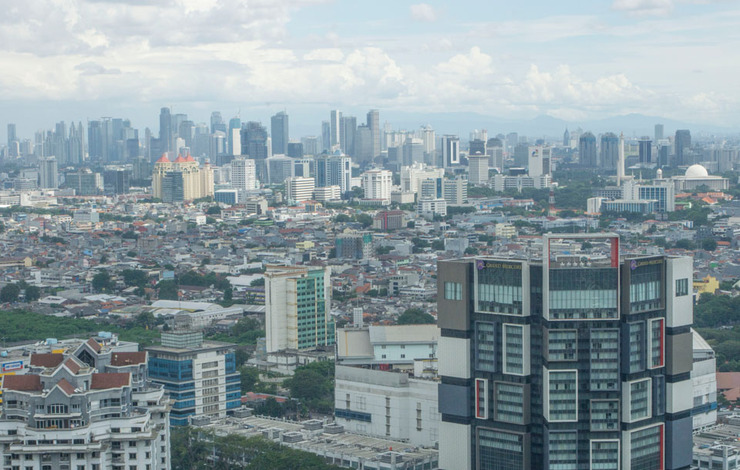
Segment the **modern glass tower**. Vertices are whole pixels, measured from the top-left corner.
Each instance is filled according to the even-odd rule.
[[[465,259],[438,263],[438,323],[443,333],[439,345],[439,410],[443,416],[440,428],[440,469],[458,469],[688,469],[691,463],[692,353],[691,325],[693,308],[690,286],[694,266],[690,257],[620,257],[618,236],[611,234],[586,235],[547,235],[542,238],[542,259]]]

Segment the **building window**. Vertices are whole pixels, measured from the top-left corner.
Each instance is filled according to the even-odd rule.
[[[462,300],[462,284],[453,282],[444,282],[444,298],[447,300]]]
[[[619,470],[620,457],[619,452],[619,440],[592,440],[590,443],[590,463],[589,468],[595,469],[612,470]]]
[[[550,432],[548,435],[548,463],[547,468],[576,468],[578,463],[577,440],[577,433],[574,431],[568,431],[564,432]]]
[[[494,400],[495,420],[499,421],[517,424],[524,424],[524,390],[522,385],[510,383],[497,382],[494,386],[495,394]]]
[[[495,372],[496,365],[495,348],[495,327],[494,323],[482,322],[475,322],[475,359],[476,369],[482,371]],[[429,357],[433,357],[432,353]]]
[[[475,379],[475,408],[476,418],[481,419],[488,419],[488,381],[485,379]]]
[[[663,460],[663,424],[631,432],[629,444],[631,448],[630,456],[631,460],[629,468],[637,469],[640,468],[662,468]]]
[[[525,353],[529,353],[525,348],[526,333],[524,325],[504,324],[503,344],[504,354],[503,363],[504,373],[519,375],[526,375],[525,368]]]
[[[548,359],[551,361],[572,361],[576,360],[577,342],[577,330],[547,330]]]
[[[591,431],[614,431],[618,430],[619,416],[619,405],[618,400],[591,400],[590,405],[590,427]]]
[[[546,417],[549,422],[560,422],[578,421],[578,411],[577,407],[578,395],[577,387],[578,383],[576,370],[555,370],[551,371],[546,371],[546,382],[544,390],[546,394]]]
[[[646,364],[646,347],[645,326],[644,322],[628,323],[629,335],[629,373],[636,373],[645,370]]]
[[[590,333],[590,390],[594,391],[611,390],[617,390],[619,378],[619,332],[615,329],[592,329]]]
[[[633,382],[629,384],[629,390],[630,420],[635,421],[651,417],[651,400],[652,396],[651,391],[651,379],[647,378],[639,381]]]
[[[689,295],[689,283],[688,278],[684,278],[682,279],[677,279],[676,282],[676,295],[677,297]]]
[[[499,468],[503,469],[516,468],[523,468],[524,462],[524,448],[522,435],[482,428],[478,428],[478,464],[476,468],[487,469]]]
[[[664,366],[664,319],[662,318],[649,320],[650,342],[650,368],[659,368]]]

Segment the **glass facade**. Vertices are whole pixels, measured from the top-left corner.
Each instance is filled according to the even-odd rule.
[[[618,389],[619,373],[619,330],[615,329],[595,329],[590,331],[590,390],[594,391],[611,390],[615,391]]]
[[[599,432],[606,431],[617,431],[619,422],[619,401],[615,399],[616,400],[591,400],[590,405],[590,427],[591,431]]]
[[[444,282],[444,298],[447,300],[462,300],[462,284],[453,282]]]
[[[635,382],[631,382],[629,385],[630,415],[630,420],[634,421],[650,417],[651,398],[651,391],[650,389],[651,379],[646,379]]]
[[[663,425],[661,424],[656,426],[635,431],[630,434],[631,464],[630,468],[633,470],[663,470]]]
[[[552,422],[563,421],[577,421],[578,417],[577,404],[577,371],[573,370],[558,370],[554,371],[547,371],[548,377],[548,401],[547,405],[549,417],[548,420]]]
[[[495,324],[487,322],[475,322],[475,366],[476,370],[491,372],[495,372],[496,368],[495,342]]]
[[[664,367],[664,319],[661,318],[650,320],[650,368]]]
[[[517,263],[492,262],[477,260],[477,289],[476,308],[478,312],[523,315],[522,292],[522,265]]]
[[[309,349],[321,345],[333,344],[335,340],[334,322],[327,317],[327,300],[325,296],[324,275],[324,270],[314,270],[308,272],[308,276],[296,279],[296,308],[297,312],[298,344],[298,349]]]
[[[477,468],[480,470],[521,470],[524,465],[524,453],[523,436],[516,434],[484,428],[478,428],[478,464]]]
[[[524,424],[524,389],[523,385],[510,383],[497,382],[495,385],[495,420],[505,422],[517,424]]]
[[[524,343],[525,327],[522,325],[504,324],[503,346],[504,352],[504,373],[520,375],[524,374]]]
[[[676,295],[677,297],[681,296],[685,296],[689,294],[689,280],[686,278],[682,279],[677,279],[676,282]]]
[[[627,327],[629,334],[629,373],[636,373],[645,370],[646,364],[646,356],[645,351],[646,347],[645,342],[645,322],[636,322],[634,323],[629,323]]]
[[[475,379],[475,417],[479,419],[488,419],[488,381],[485,379]]]
[[[570,329],[566,330],[551,330],[547,331],[547,346],[548,360],[553,361],[573,361],[577,359],[576,355],[577,349],[577,330]]]
[[[614,268],[580,268],[574,269],[560,268],[550,270],[549,281],[549,319],[554,320],[579,320],[602,319],[618,319],[618,270]]]
[[[658,259],[635,262],[631,264],[632,269],[630,275],[630,312],[633,313],[657,309],[661,308],[662,300],[662,284],[664,264],[662,259]]]
[[[593,470],[619,470],[619,440],[592,440],[590,443],[590,464],[589,468]]]
[[[554,470],[578,470],[577,431],[568,431],[566,432],[550,432],[548,436],[548,463],[547,468]]]

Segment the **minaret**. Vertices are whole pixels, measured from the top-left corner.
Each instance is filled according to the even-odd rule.
[[[624,179],[625,173],[624,174],[625,169],[624,167],[625,163],[624,146],[624,138],[623,133],[620,133],[619,144],[618,160],[617,169],[617,186],[621,186],[622,179]]]

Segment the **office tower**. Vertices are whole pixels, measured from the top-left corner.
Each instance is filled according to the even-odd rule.
[[[236,367],[235,345],[229,343],[204,341],[202,331],[177,331],[163,332],[161,336],[161,345],[145,348],[148,354],[149,376],[154,383],[162,384],[170,399],[174,402],[170,416],[170,426],[189,425],[189,418],[206,416],[214,418],[222,418],[241,406],[240,374]],[[178,308],[179,302],[172,301],[173,308]]]
[[[243,125],[241,132],[242,155],[247,155],[250,159],[255,160],[257,176],[258,181],[266,182],[268,178],[266,165],[265,161],[268,157],[267,144],[267,129],[258,122],[250,121]]]
[[[78,127],[72,122],[69,133],[67,144],[68,163],[72,165],[78,165],[82,163],[85,153],[84,131],[80,122]]]
[[[331,127],[329,121],[322,121],[321,126],[321,146],[322,152],[331,152]]]
[[[133,183],[134,185],[139,184],[143,181],[151,177],[151,172],[152,168],[148,160],[145,156],[139,156],[134,159],[132,166],[132,180],[137,183]]]
[[[514,166],[518,168],[524,168],[528,165],[529,151],[529,146],[525,143],[519,143],[514,148]]]
[[[346,155],[354,156],[355,152],[355,137],[357,126],[357,119],[353,116],[341,116],[340,121],[340,148]]]
[[[217,131],[209,136],[209,149],[208,154],[209,158],[215,161],[221,156],[227,155],[227,150],[226,145],[227,141],[226,136],[223,131]],[[184,149],[186,154],[189,153],[189,149],[184,148],[178,148],[178,154]]]
[[[289,138],[289,118],[287,112],[282,111],[271,117],[272,154],[286,154]]]
[[[667,138],[661,141],[656,143],[657,145],[656,149],[657,155],[657,159],[658,167],[668,166],[669,164],[670,143]]]
[[[287,155],[292,158],[302,158],[304,155],[304,145],[300,142],[289,142],[287,145]]]
[[[489,158],[488,167],[497,169],[501,174],[504,169],[504,160],[503,143],[501,139],[497,138],[490,138],[486,143],[486,154]]]
[[[214,182],[213,169],[208,162],[201,168],[196,160],[189,154],[186,159],[179,155],[174,161],[170,161],[164,153],[161,158],[155,163],[152,175],[152,191],[155,198],[165,199],[165,192],[170,191],[166,197],[176,201],[184,200],[188,201],[213,196],[214,188]],[[180,199],[180,191],[182,191],[182,196]]]
[[[266,349],[268,353],[282,351],[287,349],[298,350],[310,350],[335,343],[335,326],[330,314],[331,286],[329,269],[319,267],[292,267],[268,265],[265,274],[265,299]]]
[[[407,137],[402,148],[402,158],[401,165],[408,166],[418,163],[420,164],[424,162],[424,153],[423,140],[411,137]]]
[[[447,168],[460,163],[459,137],[452,135],[444,135],[441,140],[442,152],[442,167]]]
[[[339,186],[343,196],[351,190],[351,159],[344,155],[335,155],[331,156],[323,155],[315,159],[315,187]]]
[[[226,134],[228,139],[227,145],[230,155],[239,155],[241,151],[240,131],[241,127],[241,121],[239,117],[234,117],[229,120],[228,130]],[[239,139],[235,143],[234,139]]]
[[[367,114],[367,126],[370,130],[371,136],[371,158],[373,159],[381,155],[381,140],[379,118],[379,111],[376,109],[371,109]]]
[[[410,192],[416,194],[421,191],[422,181],[429,179],[440,180],[444,177],[444,170],[437,167],[430,167],[422,163],[409,166],[404,166],[401,168],[400,175],[401,190],[404,192]],[[442,197],[441,186],[438,198]]]
[[[469,150],[468,155],[486,155],[486,144],[487,140],[478,139],[474,139],[469,142]]]
[[[639,150],[639,163],[652,163],[652,152],[651,154],[652,146],[652,142],[648,136],[644,136],[638,140]]]
[[[590,132],[586,132],[579,137],[579,156],[580,164],[589,168],[594,168],[598,167],[596,140],[595,136]]]
[[[488,163],[490,158],[486,155],[468,155],[469,169],[469,180],[470,184],[479,185],[487,184],[489,179],[488,177],[489,171]]]
[[[57,161],[54,156],[39,158],[39,187],[43,189],[54,189],[58,187],[58,176]]]
[[[544,236],[542,259],[467,259],[438,262],[438,324],[442,332],[439,344],[439,411],[443,414],[439,433],[440,469],[549,469],[553,468],[594,469],[688,469],[692,462],[692,334],[691,257],[631,256],[620,259],[618,236],[610,234]],[[579,248],[587,241],[593,246],[587,253]]]
[[[11,123],[7,124],[7,142],[8,148],[10,148],[13,142],[18,140],[16,132],[16,126],[14,123]]]
[[[570,146],[570,134],[567,128],[566,129],[564,132],[563,139],[563,147],[569,148]]]
[[[601,136],[600,143],[600,167],[607,170],[614,170],[617,166],[619,155],[619,139],[616,134],[609,132]]]
[[[214,132],[220,131],[226,133],[226,126],[223,120],[221,113],[218,111],[212,111],[210,119],[210,130],[211,134],[216,133]]]
[[[129,192],[130,182],[130,172],[124,168],[116,168],[114,169],[106,169],[103,175],[104,189],[105,193],[114,195],[121,194],[125,194]]]
[[[184,176],[182,171],[175,170],[177,171],[169,171],[164,174],[161,179],[161,192],[160,197],[162,202],[169,203],[183,202],[185,200],[184,191]]]
[[[374,200],[390,201],[393,180],[391,172],[387,170],[373,169],[362,173],[361,178],[361,183],[364,194],[364,198]]]
[[[448,206],[453,205],[464,205],[467,201],[467,190],[468,180],[462,177],[458,177],[453,179],[443,179],[443,196]]]
[[[102,193],[104,188],[103,181],[101,174],[96,172],[92,172],[89,168],[79,168],[73,171],[69,171],[65,173],[65,178],[64,187],[74,189],[75,191],[75,195],[82,196],[98,195]]]
[[[311,155],[315,156],[319,154],[319,146],[318,137],[314,136],[301,137],[301,142],[303,145],[303,149],[304,155]]]
[[[240,190],[253,190],[259,188],[259,183],[256,177],[256,168],[254,160],[242,158],[235,158],[231,163],[231,184],[233,188]]]
[[[675,134],[674,144],[675,146],[675,166],[688,165],[692,163],[689,159],[689,155],[688,155],[691,145],[691,136],[689,130],[677,130]]]
[[[337,110],[330,110],[330,122],[329,149],[334,150],[336,146],[340,146],[340,133],[341,135],[340,125],[342,113]]]
[[[163,389],[147,383],[146,352],[117,351],[116,347],[91,338],[73,350],[48,353],[31,353],[25,375],[5,374],[3,382],[3,408],[0,420],[0,457],[7,468],[28,469],[73,469],[148,468],[152,470],[167,470],[171,468],[168,418],[170,414],[170,406]]]
[[[659,142],[658,141],[663,139],[664,133],[664,125],[662,124],[655,124],[654,131],[654,138],[655,142]]]
[[[312,200],[315,187],[315,179],[308,177],[289,177],[284,182],[285,184],[286,198],[293,202],[298,202]]]
[[[337,259],[366,259],[372,257],[373,252],[372,247],[372,232],[356,232],[338,234],[335,239],[335,253]]]
[[[174,133],[172,129],[172,116],[169,108],[163,107],[160,111],[160,122],[159,135],[160,149],[161,153],[167,153],[173,157],[175,148],[174,143]]]
[[[625,177],[625,160],[624,141],[624,137],[623,133],[620,133],[618,147],[617,175],[617,186],[621,186],[621,182]]]
[[[418,133],[423,143],[424,149],[425,154],[429,156],[434,156],[436,149],[436,141],[435,132],[430,125],[426,125],[421,127]]]
[[[286,178],[293,176],[295,160],[292,158],[282,155],[279,155],[270,157],[266,160],[268,172],[268,184],[282,184]]]
[[[362,166],[372,162],[373,158],[372,151],[373,153],[372,142],[372,133],[369,127],[365,125],[361,125],[357,127],[355,138],[355,155],[351,156],[354,162],[358,163]]]
[[[528,175],[533,178],[537,178],[543,175],[551,175],[551,148],[542,146],[530,146],[528,149]]]

